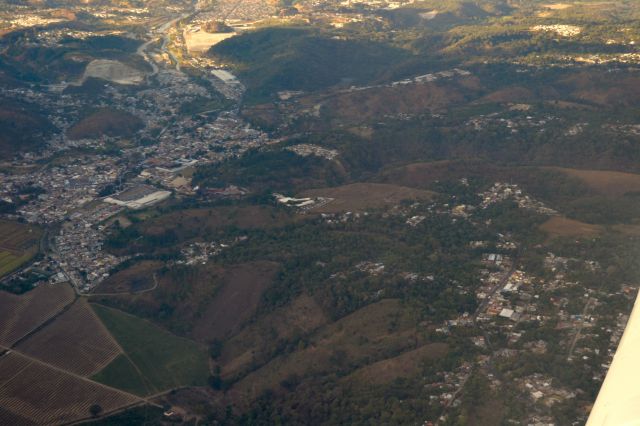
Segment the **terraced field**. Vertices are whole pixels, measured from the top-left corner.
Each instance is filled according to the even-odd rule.
[[[83,376],[90,376],[106,366],[121,353],[120,348],[84,300],[78,300],[71,308],[45,327],[19,344],[16,348],[20,352],[67,371]]]
[[[0,424],[7,425],[23,424],[50,425],[64,424],[91,417],[90,407],[97,403],[105,413],[121,408],[134,405],[141,401],[135,396],[109,388],[53,368],[14,352],[10,352],[0,358],[0,419]]]
[[[42,285],[24,295],[19,296],[4,292],[0,292],[0,346],[10,346],[27,334],[61,311],[64,307],[72,302],[75,294],[69,285]]]

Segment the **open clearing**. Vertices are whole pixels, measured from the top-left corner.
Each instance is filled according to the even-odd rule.
[[[0,357],[0,418],[0,424],[6,425],[25,424],[52,425],[68,423],[91,417],[90,406],[98,403],[106,413],[141,402],[136,397],[77,377],[28,358],[15,352],[11,352]]]
[[[192,341],[178,337],[158,327],[150,322],[126,313],[99,305],[92,305],[92,307],[145,380],[150,386],[152,392],[159,392],[178,387],[205,385],[209,374],[207,353],[204,348]],[[111,386],[111,382],[104,383]]]
[[[0,220],[0,277],[12,272],[31,259],[38,252],[38,243],[43,231],[32,225],[4,220]]]
[[[0,291],[0,345],[9,347],[21,338],[34,330],[39,326],[62,310],[67,305],[73,302],[75,294],[72,288],[64,283],[57,285],[41,285],[25,294],[20,296]]]
[[[563,168],[554,168],[553,169],[563,172],[570,176],[575,177],[581,180],[592,189],[604,195],[613,196],[621,196],[627,193],[640,191],[640,174],[611,171],[590,170],[586,170]]]
[[[120,348],[107,331],[83,298],[75,302],[69,309],[49,324],[20,343],[16,348],[20,352],[64,370],[83,376],[87,376],[100,370],[120,354]]]
[[[599,235],[603,232],[603,228],[598,225],[589,224],[575,220],[560,216],[554,216],[540,225],[540,229],[548,234],[551,238],[558,237],[586,237]]]
[[[394,205],[403,200],[428,200],[432,198],[434,193],[429,191],[405,187],[396,185],[372,183],[356,183],[337,187],[314,189],[305,191],[298,195],[301,197],[318,197],[333,198],[333,200],[327,204],[311,210],[318,213],[334,213],[346,211],[363,211],[369,209],[381,208],[390,205]]]
[[[410,378],[419,374],[421,370],[423,362],[438,359],[444,357],[448,351],[448,345],[445,343],[431,343],[423,346],[417,349],[406,352],[398,356],[380,361],[362,368],[349,375],[346,379],[362,385],[380,385],[389,383],[398,378]]]
[[[206,342],[214,339],[227,337],[238,330],[247,321],[251,318],[259,303],[262,295],[272,282],[279,267],[277,263],[267,262],[253,262],[233,266],[225,270],[221,278],[222,285],[213,300],[195,324],[191,335],[197,340]]]

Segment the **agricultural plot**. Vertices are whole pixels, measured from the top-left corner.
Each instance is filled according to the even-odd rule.
[[[120,354],[120,348],[84,300],[78,300],[71,308],[45,327],[19,344],[16,348],[20,352],[67,371],[83,376],[88,376],[102,369]]]
[[[12,352],[0,358],[0,419],[0,424],[25,424],[48,425],[63,424],[91,417],[90,408],[94,403],[101,406],[103,414],[141,402],[135,396],[121,392],[52,368],[16,353]]]
[[[35,226],[4,220],[0,220],[0,277],[1,277],[15,270],[28,261],[37,253],[38,247],[38,242],[42,234],[41,230]]]
[[[64,307],[74,301],[74,293],[69,285],[42,285],[23,295],[19,296],[4,292],[0,292],[0,345],[10,346],[61,311]]]
[[[141,376],[137,369],[126,356],[121,354],[106,367],[98,373],[91,377],[92,380],[138,395],[146,395],[150,393],[150,387]]]
[[[178,337],[156,326],[150,322],[117,310],[98,305],[91,306],[133,363],[136,370],[140,372],[152,392],[159,392],[177,387],[205,385],[209,374],[207,353],[204,348],[192,341]],[[109,370],[98,373],[95,377],[103,379],[105,384],[116,386],[118,384],[109,379],[118,376],[105,373]],[[110,364],[106,369],[113,368]],[[121,362],[117,359],[113,362]]]

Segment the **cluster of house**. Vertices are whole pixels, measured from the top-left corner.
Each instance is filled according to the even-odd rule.
[[[246,241],[249,238],[246,236],[239,236],[232,241],[227,243],[215,242],[194,242],[189,244],[181,249],[181,253],[182,259],[176,261],[176,264],[196,265],[199,264],[203,265],[207,263],[209,259],[220,254],[223,250],[232,246],[238,243]]]
[[[369,212],[354,212],[348,211],[343,213],[322,213],[320,216],[326,224],[331,225],[342,224],[359,220],[362,217],[368,216]]]
[[[294,197],[290,197],[277,193],[272,194],[275,199],[277,203],[289,207],[294,207],[298,209],[303,213],[308,211],[314,208],[318,208],[327,204],[333,200],[332,198],[324,197],[304,197],[298,198]]]
[[[479,207],[484,209],[493,204],[511,199],[521,208],[535,211],[541,214],[552,215],[556,215],[558,212],[546,206],[541,202],[525,194],[522,189],[521,190],[517,184],[497,182],[486,191],[480,194],[482,201]]]
[[[310,144],[299,144],[291,146],[284,148],[287,150],[295,153],[303,157],[311,156],[311,155],[331,160],[335,159],[339,154],[337,150],[329,149],[321,147],[316,145]]]
[[[0,196],[8,199],[23,198],[27,196],[19,194],[35,187],[39,193],[35,198],[31,197],[29,202],[21,205],[18,209],[20,216],[32,223],[49,223],[58,222],[68,217],[72,212],[88,202],[94,200],[102,187],[116,180],[121,168],[112,157],[105,156],[77,157],[74,162],[54,166],[44,170],[36,170],[30,173],[18,174],[0,174]]]
[[[545,131],[550,122],[561,120],[557,117],[547,114],[542,116],[530,115],[510,116],[509,118],[501,117],[500,113],[496,112],[491,114],[474,116],[465,122],[465,125],[477,131],[481,131],[491,126],[503,126],[510,130],[514,135],[523,129],[537,129],[541,133]],[[515,104],[510,106],[510,111],[528,111],[532,106],[528,104]]]
[[[576,394],[575,392],[555,384],[553,378],[537,373],[515,380],[520,390],[528,394],[533,402],[538,402],[547,406],[551,406],[559,402],[566,401],[564,400],[575,398]]]
[[[60,269],[79,291],[89,291],[109,276],[112,269],[128,258],[111,255],[103,250],[105,237],[103,232],[96,224],[96,220],[110,213],[118,212],[107,206],[103,212],[101,208],[86,213],[80,212],[75,213],[71,221],[64,224],[60,231],[59,235],[55,237],[55,247],[51,255],[56,261]]]

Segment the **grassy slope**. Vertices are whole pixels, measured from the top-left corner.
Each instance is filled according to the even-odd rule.
[[[207,355],[203,348],[191,341],[173,335],[146,321],[123,312],[98,305],[92,305],[94,310],[151,386],[157,392],[181,386],[198,385],[205,385],[209,374],[207,362]],[[117,365],[109,366],[97,375],[114,380],[119,379],[112,373],[129,370],[116,358]],[[132,381],[126,385],[134,386]]]

